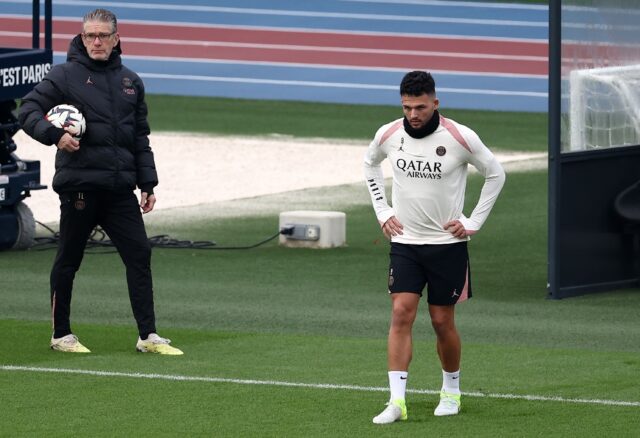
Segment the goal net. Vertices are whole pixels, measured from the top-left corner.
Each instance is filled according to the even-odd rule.
[[[570,151],[575,151],[635,145],[640,145],[640,64],[635,65],[572,70],[569,77],[570,109]]]

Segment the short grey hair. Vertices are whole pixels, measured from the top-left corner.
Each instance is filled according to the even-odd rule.
[[[86,22],[91,21],[97,21],[101,22],[110,23],[112,32],[117,32],[117,21],[116,17],[114,13],[108,10],[104,9],[96,9],[89,12],[83,17],[83,29]]]

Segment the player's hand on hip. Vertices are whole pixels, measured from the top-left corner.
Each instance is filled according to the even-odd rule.
[[[471,235],[475,234],[477,230],[466,230],[463,224],[458,220],[448,221],[444,226],[444,229],[450,232],[454,237],[459,238],[464,238]]]
[[[142,210],[143,214],[152,211],[156,202],[156,198],[154,194],[149,194],[145,192],[141,192],[141,197],[140,206]]]
[[[385,222],[381,224],[381,228],[385,236],[390,240],[393,236],[402,235],[403,233],[403,226],[394,215]]]
[[[79,141],[73,138],[69,133],[65,133],[58,142],[57,147],[60,150],[71,153],[76,152],[79,148]]]

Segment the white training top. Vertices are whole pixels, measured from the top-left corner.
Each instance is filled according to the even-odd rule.
[[[393,236],[391,241],[408,244],[445,244],[463,241],[442,228],[449,221],[458,219],[467,230],[479,230],[487,218],[504,184],[505,174],[499,162],[474,131],[454,121],[440,116],[440,126],[431,134],[421,139],[414,139],[405,132],[403,118],[382,126],[377,132],[366,153],[364,163],[364,172],[375,212],[380,223],[384,223],[394,215],[403,226],[403,235]],[[472,164],[486,179],[478,202],[469,219],[462,214],[463,209],[468,163]],[[392,202],[393,208],[389,206],[385,194],[383,173],[380,164],[386,157],[390,160],[393,171]]]

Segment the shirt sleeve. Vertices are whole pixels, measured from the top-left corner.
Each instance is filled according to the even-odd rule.
[[[483,225],[491,211],[503,187],[506,177],[503,167],[501,165],[490,150],[485,146],[476,133],[467,128],[464,136],[468,142],[471,150],[469,161],[484,177],[485,181],[477,204],[468,219],[463,214],[459,219],[460,221],[467,230],[478,231]]]
[[[364,173],[367,186],[376,216],[379,222],[383,224],[391,217],[395,215],[394,210],[390,207],[386,198],[384,183],[384,176],[380,163],[388,156],[379,143],[381,132],[379,131],[374,139],[370,144],[365,154],[364,161]]]

